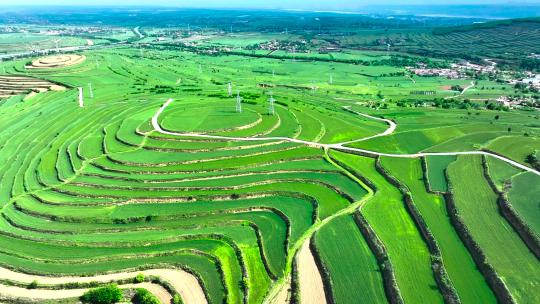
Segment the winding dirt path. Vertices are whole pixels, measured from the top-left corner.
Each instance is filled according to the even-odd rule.
[[[445,100],[452,99],[459,97],[463,95],[470,89],[475,86],[475,85],[474,81],[471,81],[470,85],[464,88],[458,95],[450,96],[444,98]]]
[[[285,141],[307,145],[311,147],[329,149],[336,149],[344,152],[359,153],[375,156],[381,156],[403,158],[415,158],[427,156],[447,156],[470,155],[484,155],[493,157],[501,160],[515,167],[535,174],[540,176],[540,172],[503,156],[484,151],[443,152],[423,152],[411,154],[404,154],[384,153],[370,150],[348,147],[344,145],[377,137],[386,136],[394,133],[397,125],[390,120],[379,118],[365,114],[358,113],[365,117],[371,118],[384,121],[389,124],[389,128],[382,133],[373,136],[362,138],[348,142],[332,144],[326,144],[286,137],[234,137],[222,136],[194,133],[182,133],[163,130],[158,121],[159,117],[163,112],[174,100],[169,98],[158,110],[152,118],[151,122],[153,127],[157,132],[168,135],[177,136],[184,136],[211,139],[218,139],[236,141]],[[472,82],[470,87],[475,86]]]
[[[281,287],[281,288],[277,294],[275,300],[271,303],[274,304],[286,304],[290,303],[290,291],[291,287],[290,278],[288,278]]]
[[[207,302],[205,295],[196,277],[186,271],[175,269],[156,269],[134,272],[124,272],[85,277],[66,276],[62,277],[55,277],[34,275],[16,272],[5,268],[0,268],[0,279],[7,279],[26,284],[36,281],[41,284],[56,285],[75,282],[79,283],[100,282],[108,282],[134,278],[137,274],[141,273],[147,276],[156,276],[171,284],[174,289],[178,292],[185,304],[206,304]],[[38,295],[48,296],[48,299],[78,297],[88,289],[78,289],[72,290],[68,289],[62,290],[39,290],[35,293],[28,293],[29,289],[24,288],[0,285],[0,294],[16,297],[22,297],[40,299],[46,299],[41,297],[33,297]],[[165,292],[170,299],[171,295],[167,292],[160,285],[145,283],[153,286],[148,289],[161,298],[165,298]],[[129,284],[120,286],[123,288],[131,288]],[[138,287],[142,284],[136,284]]]
[[[341,146],[349,144],[368,140],[379,137],[390,135],[396,131],[397,125],[394,121],[387,119],[377,117],[366,114],[351,110],[349,106],[346,106],[345,109],[350,112],[364,117],[376,120],[381,121],[389,125],[389,126],[384,132],[371,136],[365,137],[358,139],[346,142],[339,143]]]

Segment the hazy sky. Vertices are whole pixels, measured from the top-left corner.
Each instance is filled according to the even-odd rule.
[[[498,4],[525,3],[531,3],[540,4],[540,0],[472,0],[388,0],[384,1],[376,0],[327,0],[323,1],[307,0],[207,0],[0,0],[0,6],[5,5],[155,5],[189,7],[214,7],[219,8],[234,7],[257,8],[287,8],[310,9],[352,9],[361,7],[363,5],[378,5],[387,4],[391,5],[398,4],[404,5],[411,4]]]

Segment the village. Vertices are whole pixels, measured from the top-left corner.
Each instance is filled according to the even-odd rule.
[[[407,67],[407,70],[414,75],[422,77],[444,77],[448,79],[468,79],[489,76],[499,81],[507,83],[513,86],[517,90],[535,93],[540,90],[540,75],[530,71],[518,72],[501,70],[497,69],[497,63],[489,59],[484,59],[484,64],[478,64],[463,60],[456,63],[451,64],[449,68],[428,68],[426,64],[422,63],[418,63],[416,67]],[[524,97],[503,95],[493,100],[502,105],[508,107],[519,107],[525,105],[538,107],[536,100],[532,97]]]

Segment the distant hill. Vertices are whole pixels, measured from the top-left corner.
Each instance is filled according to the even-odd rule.
[[[466,32],[485,29],[490,29],[499,28],[503,26],[511,26],[520,25],[523,23],[540,23],[540,17],[535,17],[531,18],[512,19],[492,21],[493,22],[478,23],[467,25],[448,27],[438,27],[433,30],[433,34],[438,35],[443,35],[458,32]]]
[[[474,61],[480,61],[485,58],[494,58],[501,64],[515,67],[519,66],[529,70],[540,70],[540,60],[531,58],[531,54],[540,54],[540,18],[534,18],[502,20],[498,21],[472,24],[464,26],[444,27],[427,30],[389,31],[363,40],[359,39],[355,40],[350,39],[346,47],[385,50],[389,47],[391,51],[401,52],[431,57],[454,59],[464,59]]]

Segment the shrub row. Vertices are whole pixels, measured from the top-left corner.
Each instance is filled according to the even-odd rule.
[[[379,156],[375,164],[376,170],[401,192],[406,208],[409,214],[413,219],[415,225],[420,232],[423,238],[426,243],[431,254],[431,265],[433,273],[439,289],[446,303],[453,304],[460,303],[459,297],[445,269],[440,249],[435,238],[422,217],[415,205],[410,191],[407,187],[394,177],[381,165]]]
[[[505,192],[498,189],[493,180],[490,174],[486,156],[483,156],[482,160],[482,164],[484,176],[491,188],[498,195],[497,204],[498,202],[499,211],[503,217],[507,220],[514,230],[520,237],[532,253],[540,260],[540,240],[533,230],[528,226],[515,210],[510,202],[509,202]]]
[[[292,263],[291,278],[291,291],[290,304],[300,304],[300,292],[298,269],[298,264],[296,259],[293,259]]]
[[[381,271],[385,293],[390,304],[402,304],[404,303],[396,280],[393,268],[385,247],[381,240],[377,236],[375,232],[360,211],[356,211],[353,216],[355,222],[368,244],[368,245],[375,256],[379,265]]]
[[[469,251],[476,265],[484,277],[500,303],[516,303],[515,299],[512,296],[503,280],[499,277],[494,268],[487,260],[486,256],[479,245],[473,238],[470,232],[460,216],[453,198],[453,186],[446,170],[445,174],[448,181],[448,191],[444,196],[448,212],[450,219],[460,238]]]

